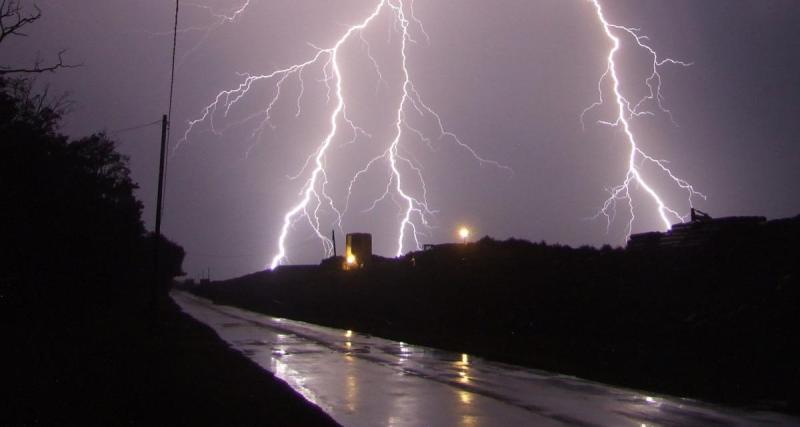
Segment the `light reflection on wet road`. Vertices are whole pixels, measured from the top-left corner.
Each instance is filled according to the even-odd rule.
[[[274,373],[345,426],[482,426],[515,425],[558,426],[709,426],[800,425],[800,419],[774,413],[752,413],[717,407],[694,401],[651,396],[636,391],[616,388],[571,377],[479,359],[465,354],[455,354],[330,328],[258,314],[233,307],[217,305],[184,292],[173,292],[172,296],[185,312],[213,328],[220,337],[264,368]]]

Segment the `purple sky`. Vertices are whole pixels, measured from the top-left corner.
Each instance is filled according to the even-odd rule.
[[[422,243],[456,240],[456,226],[468,223],[478,236],[515,237],[576,245],[623,244],[627,217],[623,209],[607,234],[605,218],[590,220],[607,198],[607,189],[624,181],[628,149],[622,132],[593,122],[614,117],[612,103],[589,114],[585,131],[579,120],[581,111],[594,102],[610,44],[587,0],[498,1],[472,0],[417,0],[414,9],[430,37],[429,45],[416,27],[407,63],[417,88],[447,127],[482,156],[512,167],[514,174],[478,162],[447,138],[432,140],[433,150],[410,133],[402,140],[403,154],[417,161],[426,177],[430,207],[437,212]],[[643,148],[709,197],[695,205],[715,216],[758,214],[773,218],[800,214],[800,119],[800,2],[793,0],[714,1],[679,0],[663,1],[606,0],[603,4],[610,22],[640,28],[661,55],[694,63],[691,67],[665,66],[662,71],[665,106],[672,110],[676,125],[664,114],[634,120],[633,128]],[[288,78],[268,128],[255,139],[251,138],[258,121],[243,123],[217,136],[201,126],[170,157],[164,232],[187,249],[185,269],[192,277],[209,266],[215,278],[230,277],[262,269],[273,256],[284,213],[296,202],[305,177],[290,181],[327,132],[333,103],[326,103],[319,66],[307,72],[301,114],[297,117],[298,80]],[[56,92],[69,91],[77,107],[65,120],[63,130],[74,137],[101,130],[112,131],[158,120],[167,107],[173,2],[161,0],[38,0],[44,18],[28,29],[29,37],[8,42],[0,52],[3,64],[27,64],[40,53],[45,59],[68,47],[68,58],[85,66],[40,78]],[[330,47],[350,25],[362,21],[374,8],[378,0],[254,0],[235,23],[209,30],[180,33],[172,142],[180,140],[188,120],[197,118],[220,90],[235,87],[242,79],[237,73],[267,73],[311,58],[314,46]],[[340,57],[349,116],[373,136],[346,145],[352,134],[344,132],[334,140],[328,156],[329,190],[341,209],[346,185],[354,172],[387,146],[400,93],[399,40],[386,13],[364,34],[387,82],[381,86],[359,38],[344,46]],[[386,184],[386,168],[377,168],[356,186],[343,231],[372,232],[377,253],[392,256],[396,250],[399,209],[389,200],[364,213]],[[159,130],[157,126],[116,135],[121,151],[130,155],[134,179],[140,184],[147,225],[152,225]],[[618,62],[624,91],[633,99],[644,94],[646,56],[624,44]],[[302,221],[290,234],[286,246],[293,263],[317,263],[322,256],[321,245]],[[199,0],[182,5],[181,28],[209,26],[214,20],[201,5],[229,13],[245,0]],[[276,86],[263,83],[233,109],[225,125],[264,109]],[[654,205],[641,190],[634,188],[635,232],[660,229]],[[658,192],[681,213],[689,211],[685,195],[650,169],[644,169]],[[421,118],[414,124],[435,138],[431,122]],[[323,231],[330,234],[330,212],[323,212]]]

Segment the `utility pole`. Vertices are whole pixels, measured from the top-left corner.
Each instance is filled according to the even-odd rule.
[[[160,238],[161,234],[162,206],[163,204],[163,188],[164,174],[166,150],[166,146],[168,122],[167,115],[162,115],[162,127],[160,153],[158,183],[156,216],[155,231],[156,235]]]
[[[334,257],[337,256],[336,243],[335,233],[335,229],[332,229],[332,233],[333,251],[333,255]]]
[[[157,300],[160,277],[160,257],[159,249],[162,238],[161,230],[163,198],[163,187],[165,163],[168,122],[167,115],[163,115],[159,161],[158,187],[157,191],[156,212],[154,244],[154,282],[152,288],[151,303],[155,306]]]

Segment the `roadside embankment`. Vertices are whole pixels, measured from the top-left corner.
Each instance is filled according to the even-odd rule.
[[[8,394],[3,403],[3,424],[8,425],[260,425],[290,425],[333,426],[338,425],[317,407],[309,403],[287,385],[259,367],[218,338],[212,330],[183,313],[174,302],[165,297],[160,301],[155,323],[151,321],[154,313],[144,305],[112,302],[101,309],[96,307],[64,306],[48,312],[16,313],[8,343],[13,362],[4,368],[3,383]]]

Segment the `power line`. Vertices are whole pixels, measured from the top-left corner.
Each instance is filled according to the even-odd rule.
[[[110,131],[108,134],[114,136],[119,134],[150,127],[157,125],[161,123],[161,118],[152,122],[147,123],[133,126],[116,130]]]
[[[171,131],[172,118],[172,114],[174,95],[175,73],[176,63],[177,39],[180,7],[180,0],[176,0],[175,14],[173,38],[172,60],[171,67],[170,86],[167,118],[167,147],[169,147]],[[164,171],[164,179],[163,186],[166,187],[168,181],[169,161],[169,156],[167,156],[165,160]],[[162,205],[162,214],[165,209],[166,204],[165,201]]]
[[[257,258],[255,257],[261,258],[265,256],[262,254],[216,254],[197,252],[187,252],[186,254],[188,255],[205,258],[228,259]]]
[[[170,90],[169,99],[168,114],[168,118],[171,122],[171,117],[173,102],[174,86],[177,43],[178,20],[179,18],[179,0],[176,0],[175,19],[174,24],[173,41],[172,60],[171,73]]]

